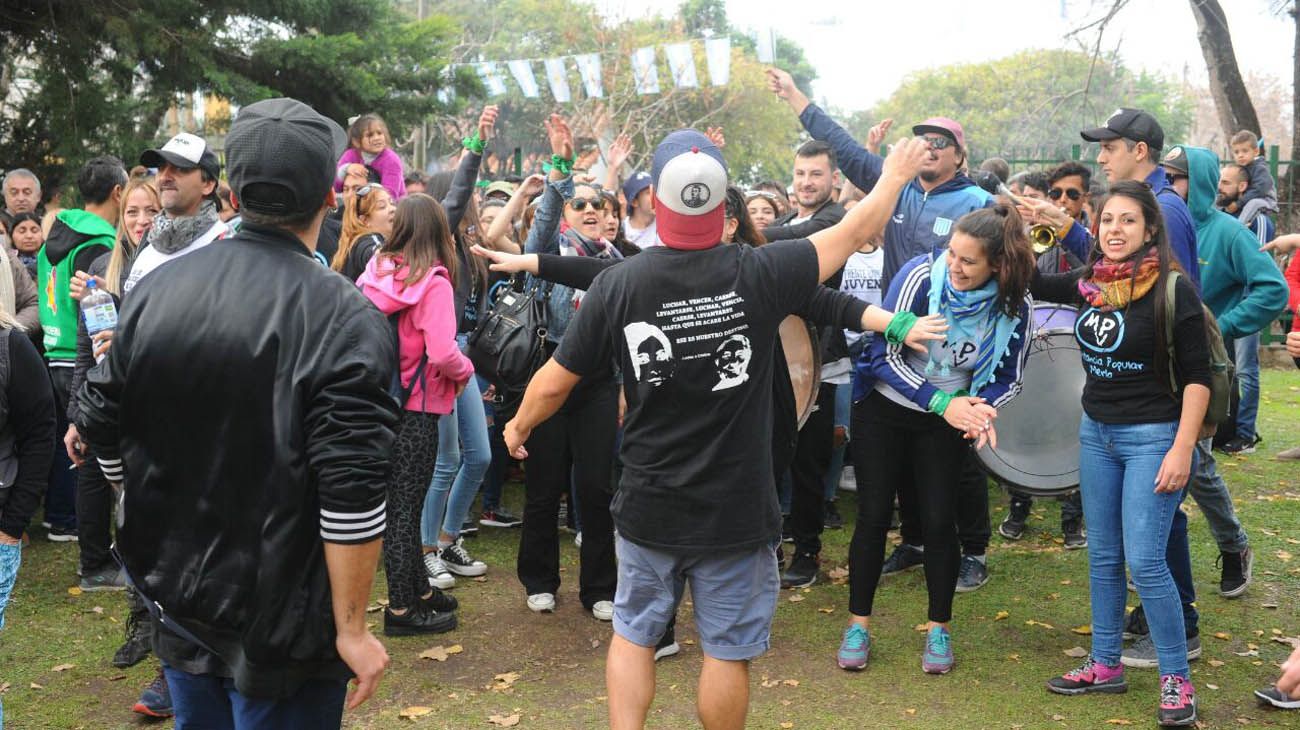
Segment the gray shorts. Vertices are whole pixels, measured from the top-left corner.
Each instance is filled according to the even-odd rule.
[[[645,547],[616,536],[618,563],[618,581],[615,599],[614,628],[616,634],[639,646],[652,647],[660,640],[681,599],[685,585],[689,581],[701,646],[706,655],[720,660],[741,661],[757,658],[769,649],[770,631],[779,591],[779,574],[776,559],[776,544],[742,552],[676,554]]]

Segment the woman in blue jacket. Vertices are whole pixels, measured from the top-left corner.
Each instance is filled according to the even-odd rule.
[[[998,409],[1019,393],[1032,303],[1026,292],[1035,264],[1022,220],[1013,208],[1000,205],[961,216],[946,252],[912,258],[891,282],[884,308],[916,315],[943,314],[949,327],[946,339],[930,343],[926,356],[877,338],[859,363],[851,429],[858,487],[858,518],[850,548],[850,622],[836,658],[842,669],[859,670],[866,666],[870,646],[869,629],[897,487],[916,489],[924,535],[924,563],[929,600],[927,638],[921,666],[926,673],[947,673],[954,664],[948,628],[961,554],[956,531],[956,480],[966,457],[967,439],[997,444],[993,424]]]

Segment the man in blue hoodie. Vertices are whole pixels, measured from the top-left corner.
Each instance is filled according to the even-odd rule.
[[[945,117],[934,117],[912,127],[913,134],[929,141],[930,153],[918,176],[903,189],[884,234],[884,258],[880,290],[884,292],[906,262],[921,254],[938,252],[946,249],[956,220],[968,212],[994,205],[993,197],[964,174],[969,152],[961,124]],[[842,175],[868,194],[880,179],[884,159],[861,146],[853,137],[798,89],[789,73],[770,67],[767,73],[768,88],[790,106],[813,139],[829,143],[837,157]],[[972,451],[959,480],[958,529],[963,555],[957,589],[960,593],[976,590],[989,580],[984,554],[991,536],[986,477],[977,465]],[[899,490],[902,543],[883,565],[886,575],[923,565],[921,530],[916,515],[915,497],[908,488]],[[868,465],[854,465],[859,470]],[[860,396],[855,387],[855,400]]]
[[[1217,156],[1204,148],[1175,146],[1164,159],[1163,166],[1170,177],[1177,179],[1176,190],[1186,190],[1188,208],[1196,226],[1202,276],[1202,299],[1215,316],[1229,352],[1233,352],[1232,340],[1260,331],[1280,315],[1288,303],[1288,286],[1271,257],[1260,250],[1257,238],[1234,217],[1215,208],[1220,174]],[[1187,487],[1206,517],[1219,548],[1222,568],[1220,594],[1230,599],[1242,595],[1251,581],[1252,555],[1246,533],[1236,517],[1226,484],[1217,472],[1210,438],[1198,442],[1196,469]],[[1166,555],[1184,605],[1189,641],[1189,655],[1193,650],[1190,635],[1196,631],[1194,596],[1189,557],[1170,548]],[[1148,634],[1123,652],[1122,661],[1130,667],[1156,667],[1156,650]]]

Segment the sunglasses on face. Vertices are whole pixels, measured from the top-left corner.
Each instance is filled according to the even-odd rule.
[[[582,198],[576,197],[569,200],[569,204],[572,209],[577,212],[582,212],[586,210],[587,206],[591,206],[593,210],[599,211],[604,209],[605,205],[603,198]]]
[[[379,185],[374,183],[369,183],[356,189],[353,194],[356,201],[356,209],[357,215],[361,215],[361,199],[373,191]]]
[[[745,193],[745,199],[750,200],[757,197],[760,197],[768,200],[775,201],[777,198],[776,194],[768,191],[758,190],[750,190]]]
[[[937,151],[942,150],[955,145],[955,142],[951,139],[947,137],[939,135],[934,136],[923,136],[923,138],[929,145],[933,149]]]
[[[1072,201],[1078,201],[1083,195],[1081,191],[1076,189],[1052,188],[1047,195],[1053,200],[1060,200],[1063,196],[1067,197]]]

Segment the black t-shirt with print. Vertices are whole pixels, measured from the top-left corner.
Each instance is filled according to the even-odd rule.
[[[1126,308],[1107,313],[1086,305],[1080,306],[1075,331],[1086,376],[1082,402],[1084,411],[1095,421],[1114,424],[1150,423],[1176,421],[1181,418],[1181,400],[1174,398],[1156,371],[1155,288]],[[1174,329],[1175,367],[1179,384],[1210,384],[1209,353],[1204,327],[1204,314],[1199,296],[1186,276],[1180,276],[1175,287]],[[1076,274],[1036,276],[1030,291],[1036,299],[1066,303],[1079,303]]]
[[[621,362],[627,406],[621,455],[625,469],[611,508],[615,523],[624,538],[653,548],[676,551],[750,549],[779,539],[780,521],[771,462],[773,353],[779,325],[787,314],[805,305],[817,287],[818,262],[815,250],[807,240],[776,243],[759,248],[722,245],[698,252],[655,247],[600,274],[588,291],[554,359],[579,376],[603,371],[614,358]]]

